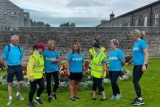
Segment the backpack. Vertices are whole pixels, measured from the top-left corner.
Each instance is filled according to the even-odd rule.
[[[8,45],[8,52],[10,52],[10,45]],[[19,45],[18,44],[18,48],[21,54],[21,50]]]

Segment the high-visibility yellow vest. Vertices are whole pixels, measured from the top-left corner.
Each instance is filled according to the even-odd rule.
[[[94,48],[90,48],[92,49],[89,49],[89,52],[92,56],[93,58],[94,56],[96,53],[96,52]],[[101,47],[101,51],[104,52],[105,52],[106,48],[105,50],[105,47]]]
[[[91,67],[91,74],[92,76],[97,78],[101,78],[102,71],[103,71],[102,61],[105,57],[106,59],[106,56],[104,52],[102,52],[98,54],[98,56],[95,55],[92,60]],[[106,77],[106,71],[104,71],[104,77]]]
[[[29,58],[34,58],[36,61],[36,63],[33,68],[33,77],[34,79],[38,79],[42,78],[43,74],[44,66],[44,61],[43,54],[41,57],[38,53],[34,52]]]

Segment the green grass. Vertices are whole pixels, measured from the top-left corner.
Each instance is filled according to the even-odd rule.
[[[132,78],[128,79],[130,80],[120,81],[118,83],[120,87],[121,93],[123,97],[118,101],[113,101],[109,100],[109,99],[112,95],[111,86],[110,84],[104,85],[105,91],[108,98],[108,100],[107,100],[103,102],[98,101],[101,97],[100,95],[97,95],[97,101],[93,101],[90,99],[92,98],[91,93],[91,87],[80,87],[79,92],[79,97],[82,99],[80,99],[75,102],[70,101],[69,98],[69,88],[59,88],[57,92],[57,100],[54,100],[50,103],[47,102],[47,96],[46,89],[43,93],[41,97],[41,101],[42,100],[44,104],[39,106],[40,105],[35,105],[38,107],[131,107],[130,103],[132,102],[132,101],[136,96],[133,86],[132,82]],[[143,98],[145,102],[145,105],[142,107],[158,107],[160,104],[160,64],[159,66],[160,59],[156,58],[151,58],[153,59],[149,59],[149,65],[147,70],[143,76],[140,82],[141,85]],[[25,100],[23,101],[18,101],[15,97],[16,91],[16,87],[14,87],[13,90],[13,101],[12,105],[9,106],[12,107],[26,107],[26,103],[28,102],[28,96],[29,88],[25,88],[22,90],[22,94],[25,98]],[[0,84],[0,107],[7,107],[6,103],[7,103],[8,98],[7,85],[4,85]],[[131,70],[132,71],[133,66],[125,66],[126,68]],[[1,76],[4,72],[5,71],[1,72],[0,70],[0,74]]]

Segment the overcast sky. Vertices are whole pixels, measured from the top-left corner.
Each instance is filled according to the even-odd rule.
[[[99,24],[102,19],[109,19],[109,16],[112,12],[113,11],[116,17],[117,16],[118,16],[125,13],[143,6],[151,3],[156,1],[158,0],[9,0],[11,1],[15,4],[23,9],[28,12],[30,12],[30,15],[31,19],[38,21],[42,21],[46,23],[48,23],[54,27],[58,27],[61,23],[69,22],[73,22],[76,23],[76,26],[83,27],[95,26]]]

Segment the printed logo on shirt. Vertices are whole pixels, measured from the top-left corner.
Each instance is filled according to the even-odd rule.
[[[138,51],[140,49],[138,47],[134,47],[133,50],[134,51]]]
[[[50,58],[47,57],[44,59],[48,60],[52,60],[56,58]]]
[[[72,58],[72,61],[82,61],[82,57],[80,58]]]
[[[109,57],[109,60],[118,60],[118,57],[114,56],[113,57]]]

